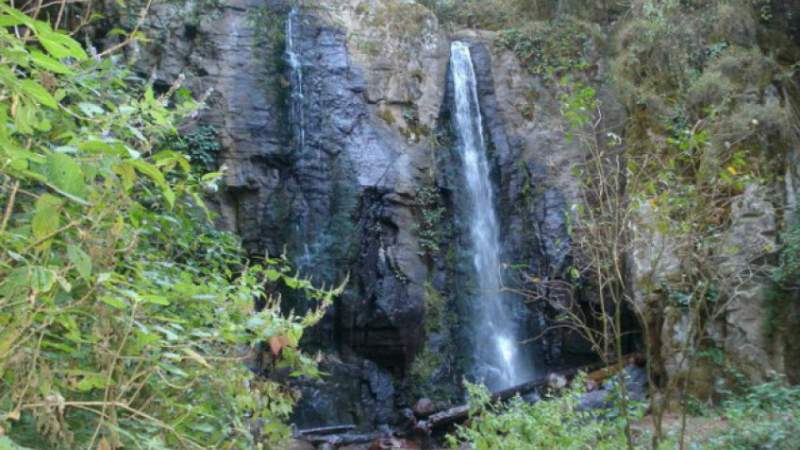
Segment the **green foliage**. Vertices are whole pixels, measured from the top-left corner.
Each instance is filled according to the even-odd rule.
[[[496,30],[504,27],[508,22],[511,10],[507,0],[421,0],[419,2],[436,14],[442,24],[449,25],[457,25],[463,27]]]
[[[210,170],[216,167],[221,146],[218,139],[216,130],[210,126],[200,126],[184,134],[177,135],[177,140],[173,145],[175,150],[187,155],[193,167],[197,171],[202,172]]]
[[[250,25],[255,31],[255,44],[257,48],[266,49],[267,53],[267,57],[264,62],[267,68],[276,73],[280,73],[284,70],[286,62],[284,53],[286,38],[286,30],[285,26],[288,12],[282,14],[274,8],[269,6],[264,6],[250,9],[247,18]],[[271,90],[275,88],[271,86],[265,86]]]
[[[756,25],[751,1],[733,0],[712,5],[694,2],[645,1],[620,28],[617,38],[618,51],[612,66],[614,82],[627,105],[631,117],[626,130],[628,164],[630,173],[645,174],[649,181],[628,191],[641,202],[649,202],[665,221],[660,226],[662,234],[670,229],[699,236],[700,248],[712,249],[722,226],[727,223],[730,198],[743,192],[747,185],[769,183],[768,174],[777,172],[781,160],[774,156],[796,139],[790,113],[768,90],[781,79],[784,69],[758,48]]]
[[[199,106],[175,86],[162,97],[111,57],[90,59],[71,37],[4,5],[0,5],[0,24],[24,26],[33,32],[25,41],[4,28],[0,29],[0,202],[5,205],[0,222],[0,443],[38,448],[253,448],[251,424],[260,423],[265,443],[275,443],[289,435],[285,423],[296,395],[281,383],[256,376],[243,364],[261,341],[268,340],[274,351],[269,364],[297,375],[317,375],[314,362],[297,349],[304,329],[319,320],[333,293],[317,291],[307,281],[294,276],[283,260],[270,260],[245,266],[238,239],[210,228],[200,194],[219,174],[195,175],[186,156],[163,144],[175,134],[176,121]],[[319,307],[303,317],[281,314],[279,302],[265,291],[265,285],[281,284],[317,300]],[[252,311],[256,298],[267,304],[260,312]]]
[[[566,120],[569,126],[570,130],[579,130],[587,126],[595,117],[599,103],[596,97],[596,91],[593,87],[585,85],[581,83],[574,82],[568,78],[563,78],[559,83],[564,90],[560,96],[562,117]],[[571,139],[572,134],[569,131],[567,137]]]
[[[448,387],[435,382],[434,377],[436,371],[440,369],[445,361],[445,355],[430,348],[430,343],[414,359],[410,371],[411,376],[414,381],[414,390],[416,395],[420,397],[435,398],[448,391]],[[425,313],[424,322],[426,335],[430,342],[430,338],[433,334],[442,332],[448,325],[447,306],[445,298],[428,282],[425,286]]]
[[[410,374],[414,382],[413,390],[418,397],[422,397],[433,398],[437,397],[437,388],[442,386],[431,385],[431,381],[434,377],[437,370],[442,367],[443,359],[443,355],[426,347],[420,353],[416,355],[410,369]]]
[[[620,1],[610,2],[587,2],[583,0],[417,0],[422,4],[435,13],[442,24],[452,27],[461,27],[491,30],[499,30],[523,26],[527,23],[557,19],[569,15],[586,20],[601,22],[605,21],[611,16],[619,15],[627,9],[627,2]]]
[[[579,407],[582,388],[571,388],[560,395],[530,405],[517,397],[506,404],[491,403],[489,392],[481,386],[466,385],[470,395],[471,419],[468,425],[458,427],[455,433],[447,437],[449,445],[455,449],[466,443],[475,449],[591,449],[618,449],[627,447],[623,429],[624,424],[615,406],[607,410],[583,410]],[[710,408],[700,405],[695,407],[703,411],[703,418],[688,417],[689,422],[701,424],[721,424],[721,426],[710,426],[708,431],[687,435],[686,449],[729,449],[736,450],[765,449],[788,450],[800,447],[800,387],[787,386],[784,380],[778,379],[767,383],[747,387],[736,393],[730,393],[720,408]],[[638,434],[633,448],[650,448],[647,433]],[[634,403],[630,411],[637,420],[643,421],[644,407]],[[676,448],[676,442],[665,440],[658,448]],[[620,404],[619,399],[611,399],[614,405]]]
[[[798,222],[798,213],[794,212],[791,218],[787,217],[785,229],[781,235],[782,245],[778,255],[778,263],[773,267],[770,275],[772,283],[767,299],[766,335],[770,339],[780,339],[779,333],[786,327],[787,317],[791,317],[790,311],[792,307],[798,300],[797,292],[798,292],[800,276],[800,222]],[[788,332],[786,336],[792,336]]]
[[[710,449],[722,448],[736,450],[760,449],[787,450],[800,448],[800,386],[788,387],[783,380],[777,380],[750,387],[743,393],[730,399],[723,404],[722,416],[726,422],[723,427],[699,447]]]
[[[789,223],[789,227],[782,235],[783,246],[780,252],[778,265],[773,270],[772,275],[772,279],[780,288],[793,290],[797,288],[798,280],[800,280],[800,219],[800,214],[795,212],[793,220]]]
[[[448,435],[447,440],[451,448],[458,449],[464,443],[477,450],[556,449],[618,449],[627,447],[621,419],[599,415],[593,411],[580,408],[580,396],[584,393],[583,382],[579,379],[572,384],[576,386],[556,396],[531,404],[517,397],[504,404],[492,402],[489,391],[483,386],[467,384],[471,408],[469,425],[458,427],[454,434]]]
[[[387,108],[383,108],[385,109],[381,109],[378,113],[378,116],[387,124],[391,126],[395,124],[396,120],[391,110]]]
[[[514,52],[523,63],[532,73],[540,75],[563,74],[575,73],[586,69],[589,65],[588,56],[593,44],[593,36],[589,26],[570,17],[566,17],[544,22],[529,22],[518,28],[512,28],[500,31],[497,36],[497,44]]]
[[[437,332],[447,320],[447,309],[446,299],[434,288],[430,282],[425,284],[425,324],[426,332],[429,336],[432,333]]]
[[[440,249],[440,243],[442,239],[442,221],[446,210],[441,203],[440,195],[436,187],[431,184],[427,184],[420,188],[416,194],[416,205],[420,214],[420,219],[414,228],[419,240],[419,245],[422,251],[423,256],[433,257],[439,253]]]

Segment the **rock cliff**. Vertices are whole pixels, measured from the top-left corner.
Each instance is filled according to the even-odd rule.
[[[462,185],[449,127],[452,90],[447,74],[450,40],[463,40],[472,48],[502,230],[503,258],[511,281],[520,270],[546,280],[563,279],[572,263],[568,214],[579,201],[579,185],[570,169],[586,157],[578,144],[567,139],[557,90],[524,68],[517,55],[497,44],[495,32],[444,29],[428,9],[409,0],[327,0],[299,6],[289,27],[290,1],[224,0],[212,7],[156,5],[150,28],[158,39],[131,53],[145,72],[154,66],[157,85],[167,85],[183,74],[194,93],[209,92],[209,106],[197,121],[215,128],[224,149],[218,163],[225,171],[225,183],[216,199],[222,226],[239,233],[252,256],[287,254],[301,272],[327,285],[349,279],[346,290],[321,325],[306,337],[305,346],[325,352],[321,367],[331,375],[327,383],[304,382],[296,420],[302,427],[350,422],[369,427],[400,422],[400,411],[421,394],[450,400],[460,395],[460,381],[470,363],[466,347],[476,345],[465,322],[470,279],[460,195]],[[780,370],[790,364],[774,356],[757,323],[764,314],[759,302],[761,285],[756,283],[739,292],[719,324],[718,343],[756,372],[768,367]],[[775,247],[779,205],[754,186],[734,202],[730,239],[742,249],[728,263],[761,255],[766,247]],[[643,286],[675,275],[680,263],[671,251],[669,239],[641,233],[631,257],[633,286],[642,305],[655,300]],[[547,332],[536,345],[537,368],[542,371],[590,357],[589,348],[564,333]],[[586,82],[596,86],[607,110],[608,128],[613,130],[625,115],[608,84],[607,54],[599,47],[592,50]],[[531,338],[544,331],[554,320],[548,307],[535,305],[525,314]],[[660,341],[665,349],[681,328],[679,315],[661,323]],[[288,64],[286,53],[289,38],[298,64]],[[304,308],[296,299],[287,298],[290,307]],[[640,220],[647,223],[647,211],[641,211]],[[558,297],[558,291],[539,293]]]

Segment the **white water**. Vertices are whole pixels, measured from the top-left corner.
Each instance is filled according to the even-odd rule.
[[[305,118],[304,109],[303,72],[301,56],[296,49],[294,43],[294,24],[298,17],[298,12],[296,8],[293,8],[287,18],[285,34],[286,44],[286,55],[290,67],[291,101],[291,109],[292,121],[296,128],[295,132],[297,149],[301,153],[305,148]]]
[[[455,127],[458,138],[467,191],[469,228],[479,293],[475,310],[478,316],[474,318],[477,344],[476,348],[477,374],[491,389],[501,389],[527,381],[529,372],[521,354],[516,327],[510,304],[501,291],[501,279],[499,227],[494,205],[494,201],[477,90],[477,83],[469,47],[459,41],[451,44],[451,71],[453,79],[455,104]]]

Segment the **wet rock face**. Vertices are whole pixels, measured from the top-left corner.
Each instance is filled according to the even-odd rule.
[[[374,425],[391,423],[396,394],[394,383],[405,374],[424,337],[422,326],[424,317],[423,286],[429,271],[421,258],[415,227],[417,222],[414,195],[431,163],[427,148],[409,130],[413,121],[416,132],[432,122],[439,101],[430,90],[438,83],[436,72],[443,74],[447,59],[436,60],[435,36],[419,35],[407,45],[424,45],[425,52],[404,47],[406,67],[380,69],[393,61],[353,52],[354,38],[346,26],[358,2],[331,2],[342,9],[300,11],[294,23],[293,42],[300,63],[303,94],[298,106],[304,111],[304,141],[301,145],[288,113],[292,100],[289,68],[285,61],[284,26],[290,7],[282,1],[229,0],[219,11],[208,12],[193,25],[189,43],[182,34],[185,11],[170,5],[158,9],[157,33],[166,36],[161,49],[147,49],[140,63],[143,68],[157,67],[156,78],[168,84],[184,72],[194,93],[204,93],[211,87],[210,105],[199,120],[217,128],[224,150],[220,163],[225,168],[225,187],[217,200],[223,226],[241,235],[251,255],[280,254],[285,250],[300,271],[320,282],[337,283],[349,276],[348,288],[320,326],[306,334],[305,346],[340,354],[346,362],[331,366],[335,379],[322,385],[302,385],[307,394],[299,409],[298,422],[312,424],[347,420]],[[411,111],[404,120],[390,124],[380,116],[383,107]],[[378,80],[387,70],[399,74]],[[424,81],[410,72],[427,74]],[[428,12],[424,20],[436,22]],[[364,410],[351,411],[353,404]]]
[[[328,270],[330,282],[350,272],[352,282],[333,313],[335,336],[320,336],[323,342],[336,342],[342,348],[373,360],[401,377],[418,347],[423,316],[422,287],[428,272],[419,255],[418,241],[414,233],[413,187],[418,184],[416,167],[424,164],[397,133],[375,116],[368,102],[363,71],[350,63],[346,33],[311,14],[300,13],[294,37],[304,79],[305,145],[297,150],[293,170],[307,207],[294,211],[292,223],[299,224],[299,232],[289,240],[303,244],[296,247],[301,269],[313,273]]]
[[[323,381],[305,381],[299,385],[302,396],[295,408],[292,422],[302,429],[333,425],[356,425],[369,430],[385,425],[395,425],[399,419],[395,404],[394,380],[390,374],[373,363],[365,360],[360,362],[346,363],[330,358],[320,363],[320,369],[329,375]]]
[[[420,208],[415,197],[420,189],[433,183],[447,207],[460,186],[456,163],[440,156],[446,152],[431,145],[437,131],[447,128],[446,79],[450,37],[441,32],[434,16],[416,3],[399,0],[330,0],[320,7],[300,9],[293,24],[292,42],[302,73],[302,97],[291,95],[296,85],[285,56],[285,23],[291,6],[284,1],[227,0],[218,11],[206,11],[188,24],[185,12],[175,5],[157,5],[154,27],[162,38],[157,49],[142,49],[140,64],[144,73],[156,66],[156,78],[167,85],[184,72],[189,88],[198,94],[214,89],[200,121],[217,129],[224,150],[220,162],[225,170],[225,184],[217,201],[222,226],[239,234],[251,255],[287,253],[299,269],[320,282],[335,283],[349,275],[348,288],[317,329],[307,332],[305,346],[338,355],[342,361],[322,364],[333,375],[324,383],[301,383],[304,396],[297,413],[297,423],[309,426],[350,422],[375,426],[394,422],[404,394],[400,388],[421,348],[444,354],[464,347],[459,330],[441,329],[426,334],[427,285],[440,291],[446,305],[456,302],[465,286],[458,259],[444,254],[450,240],[463,247],[467,244],[452,210],[447,213],[440,254],[424,259],[419,239]],[[568,174],[569,160],[579,153],[561,143],[557,123],[558,103],[506,53],[495,54],[490,35],[471,38],[502,229],[505,262],[522,264],[536,273],[559,277],[569,263],[569,242],[564,211],[573,201]],[[541,114],[534,122],[524,116],[519,99],[533,85],[546,99],[535,103]],[[458,386],[462,377],[451,353],[432,372],[442,374],[441,381]],[[302,143],[290,113],[293,102],[304,111]],[[557,170],[546,167],[547,156],[560,158]],[[534,324],[536,316],[521,310]]]
[[[494,46],[494,33],[463,31],[455,34],[452,38],[469,43],[478,84],[478,93],[495,195],[496,208],[501,228],[502,260],[506,267],[506,282],[518,286],[521,273],[548,281],[562,280],[571,262],[571,241],[567,226],[567,213],[570,206],[577,202],[576,183],[570,168],[583,159],[583,152],[575,143],[565,144],[563,133],[564,126],[554,94],[540,80],[523,69],[513,55]],[[540,336],[531,346],[538,371],[552,365],[571,364],[572,358],[563,351],[565,337],[559,333],[542,332],[554,324],[555,311],[541,305],[533,310],[519,309],[515,314],[528,324],[526,338]],[[462,184],[457,149],[451,149],[438,160],[439,172],[438,184],[450,194],[458,245],[467,248],[470,244],[457,236],[464,236],[463,225],[458,223],[459,193]],[[445,130],[449,125],[452,87],[449,80],[439,126]],[[565,292],[537,292],[537,294],[551,299]],[[535,108],[541,117],[527,117],[528,108]],[[570,350],[583,354],[586,350],[575,347]],[[451,277],[464,277],[463,273],[450,273]],[[469,336],[457,338],[469,343]],[[536,101],[526,100],[536,96]]]

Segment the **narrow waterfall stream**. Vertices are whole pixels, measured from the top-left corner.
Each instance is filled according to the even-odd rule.
[[[476,374],[492,389],[501,389],[526,381],[529,377],[530,371],[520,348],[516,324],[509,299],[501,292],[500,241],[498,219],[495,211],[494,198],[483,130],[483,124],[477,91],[477,83],[469,46],[457,41],[451,44],[451,71],[453,79],[455,107],[455,126],[466,187],[468,204],[466,211],[472,247],[478,292],[474,310],[477,317],[472,318],[476,331]]]
[[[301,56],[295,47],[294,41],[295,23],[299,16],[298,10],[293,8],[287,18],[285,34],[286,44],[286,57],[289,65],[290,71],[291,105],[291,117],[294,128],[295,126],[294,134],[298,153],[302,153],[305,148],[305,117],[304,106],[303,73]]]

